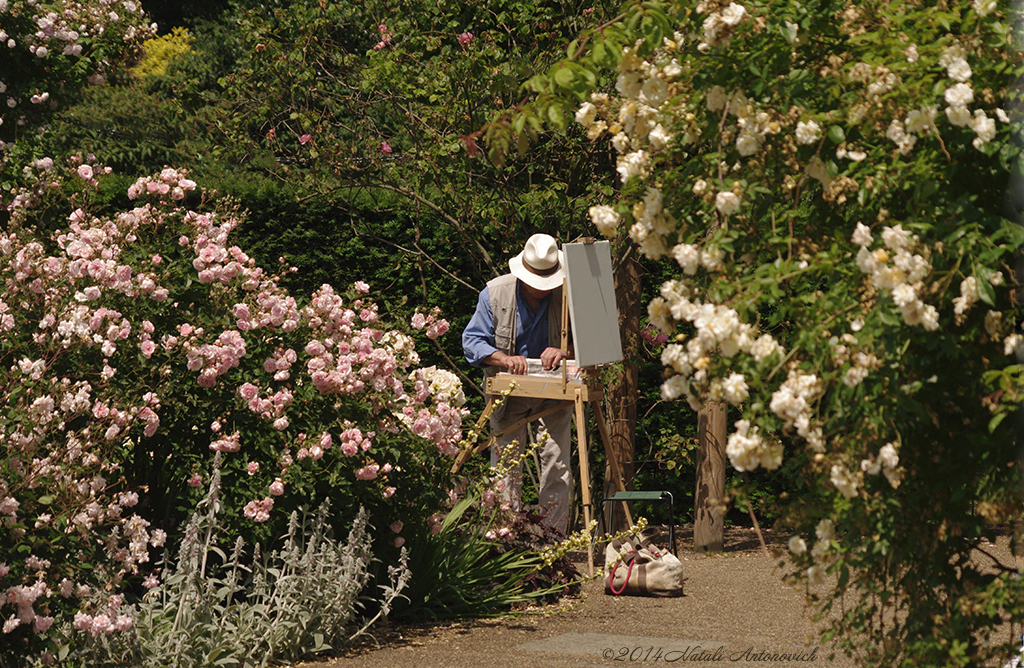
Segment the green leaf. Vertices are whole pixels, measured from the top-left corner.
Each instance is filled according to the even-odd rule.
[[[845,134],[843,128],[837,125],[834,125],[829,129],[828,134],[829,139],[834,143],[839,144],[845,141]]]
[[[553,77],[556,83],[561,87],[566,89],[570,88],[575,79],[575,74],[569,66],[563,66],[554,71]]]

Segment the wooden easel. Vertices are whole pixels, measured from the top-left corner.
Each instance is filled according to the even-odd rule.
[[[476,424],[476,430],[481,429],[489,418],[500,395],[558,400],[559,403],[518,421],[481,444],[466,447],[457,457],[450,471],[454,476],[471,455],[487,450],[503,434],[513,432],[521,427],[564,407],[565,403],[574,403],[579,456],[580,484],[585,526],[590,527],[591,517],[591,505],[589,463],[586,430],[585,405],[590,402],[618,491],[625,491],[625,483],[619,462],[614,458],[609,434],[600,405],[604,389],[593,368],[583,369],[583,383],[568,379],[567,365],[563,362],[561,378],[531,376],[500,373],[487,378],[485,389],[489,401]],[[568,351],[568,288],[563,280],[561,346],[564,358]],[[591,543],[588,547],[588,563],[590,576],[594,571],[593,547]],[[632,526],[632,518],[627,502],[623,500],[622,505],[627,520]]]

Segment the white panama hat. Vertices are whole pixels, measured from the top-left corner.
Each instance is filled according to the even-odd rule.
[[[546,234],[535,234],[529,238],[523,251],[509,261],[510,271],[517,278],[533,288],[540,290],[552,290],[562,285],[564,276],[563,259],[563,253],[559,250],[557,240]]]

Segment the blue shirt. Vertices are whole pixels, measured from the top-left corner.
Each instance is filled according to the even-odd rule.
[[[531,311],[521,293],[521,283],[517,280],[516,288],[517,306],[516,317],[515,354],[529,358],[539,358],[542,352],[549,347],[548,312],[551,294],[544,297],[536,312]],[[476,309],[473,316],[462,335],[464,354],[470,364],[477,367],[484,366],[483,359],[498,351],[494,344],[494,321],[490,303],[489,289],[485,287],[480,293]]]

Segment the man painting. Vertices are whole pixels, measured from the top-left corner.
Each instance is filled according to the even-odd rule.
[[[540,359],[545,370],[557,369],[566,355],[561,351],[563,256],[554,237],[544,234],[534,234],[527,242],[522,252],[509,261],[510,273],[491,280],[480,294],[475,312],[463,335],[463,347],[467,361],[474,366],[483,367],[488,376],[504,371],[514,374],[526,374],[528,359]],[[566,403],[564,407],[537,419],[540,464],[539,501],[544,516],[543,523],[563,535],[567,533],[570,507],[569,502],[573,483],[570,461],[572,403]],[[509,397],[494,412],[490,419],[492,430],[499,433],[526,417],[540,412],[560,402],[548,399],[524,397]],[[528,424],[501,435],[491,453],[492,466],[496,465],[505,447],[514,440],[518,443],[517,453],[521,453],[528,439]],[[522,481],[521,467],[516,467],[505,482],[505,499],[515,510],[519,510]]]

